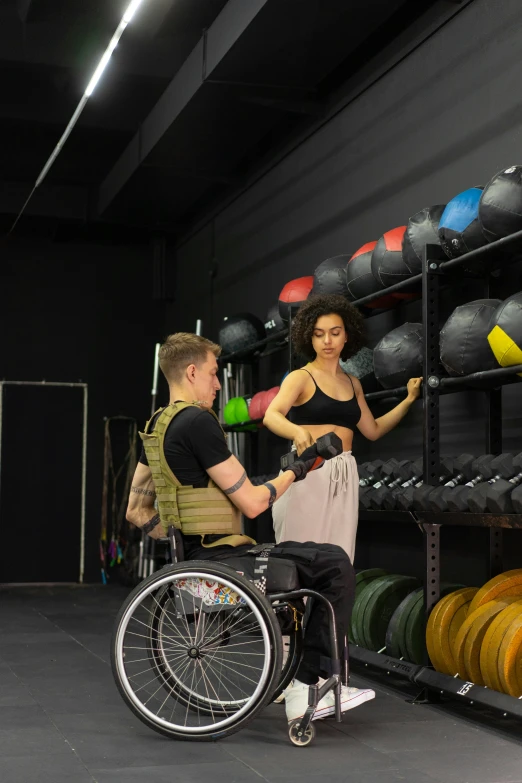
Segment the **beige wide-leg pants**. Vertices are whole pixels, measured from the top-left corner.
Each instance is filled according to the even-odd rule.
[[[273,507],[273,523],[277,543],[288,541],[327,543],[339,545],[345,550],[353,565],[358,519],[359,481],[356,462],[350,450],[324,463],[322,467],[308,474],[304,480],[294,483],[286,493],[276,501]]]

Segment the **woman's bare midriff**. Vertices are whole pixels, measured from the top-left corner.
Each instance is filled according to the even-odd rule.
[[[304,429],[310,432],[315,441],[319,437],[330,432],[333,432],[341,438],[343,445],[343,451],[349,451],[352,449],[353,435],[353,431],[347,428],[334,425],[299,425]]]

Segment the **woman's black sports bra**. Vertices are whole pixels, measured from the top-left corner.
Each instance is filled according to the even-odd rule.
[[[339,401],[325,394],[318,386],[312,374],[307,370],[301,368],[311,376],[316,388],[312,397],[302,405],[292,407],[289,412],[291,422],[299,426],[314,425],[332,425],[339,426],[354,430],[361,417],[361,413],[352,382],[350,378],[355,395],[348,401]]]

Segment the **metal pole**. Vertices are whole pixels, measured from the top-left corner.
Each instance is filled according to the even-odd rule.
[[[202,321],[201,319],[197,319],[196,324],[196,329],[195,334],[199,336],[203,335],[202,334]]]
[[[80,561],[79,584],[83,583],[84,576],[85,556],[85,538],[86,516],[86,490],[87,468],[87,451],[88,421],[88,386],[85,385],[83,391],[83,417],[82,440],[82,466],[81,489],[81,521],[80,544]]]
[[[160,343],[156,343],[155,346],[154,369],[153,370],[153,381],[151,393],[151,416],[155,411],[156,407],[157,389],[158,378],[159,368],[159,355]]]

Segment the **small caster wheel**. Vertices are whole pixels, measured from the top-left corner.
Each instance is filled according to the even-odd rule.
[[[301,731],[298,727],[300,719],[296,719],[289,724],[289,730],[288,730],[290,741],[295,745],[299,747],[304,747],[308,745],[313,741],[316,732],[314,723],[310,723],[306,731]]]

